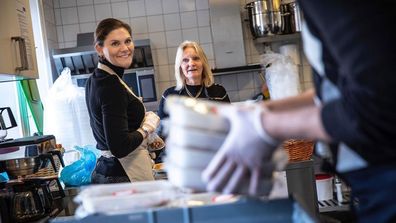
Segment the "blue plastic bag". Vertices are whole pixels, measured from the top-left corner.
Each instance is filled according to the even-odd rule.
[[[60,176],[61,181],[63,181],[66,186],[79,186],[89,184],[91,183],[91,175],[95,167],[97,158],[96,149],[92,146],[86,146],[82,147],[74,146],[75,149],[80,152],[80,159],[67,166],[61,171]]]
[[[4,172],[0,173],[0,182],[7,182],[9,179],[7,172]]]

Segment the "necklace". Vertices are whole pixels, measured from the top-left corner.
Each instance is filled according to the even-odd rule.
[[[198,98],[200,94],[201,94],[203,89],[203,84],[195,96],[192,95],[190,91],[189,91],[187,86],[185,86],[186,91],[189,96],[193,98]]]

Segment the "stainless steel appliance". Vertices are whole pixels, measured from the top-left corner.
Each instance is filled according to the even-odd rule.
[[[157,101],[157,97],[155,83],[154,73],[154,69],[152,68],[144,68],[140,69],[131,69],[125,70],[123,79],[126,83],[134,92],[134,93],[143,98],[143,102],[152,102]]]
[[[142,68],[127,69],[124,72],[123,80],[131,89],[136,95],[143,98],[143,102],[153,102],[157,101],[157,96],[155,82],[155,74],[154,67],[146,67]],[[72,76],[73,83],[80,87],[84,87],[87,80],[91,74],[86,74],[82,75],[78,75]]]
[[[240,9],[241,0],[209,0],[210,19],[211,31],[213,42],[213,52],[215,59],[215,68],[220,69],[247,65],[247,63],[245,55],[244,36],[241,22]]]
[[[90,74],[97,66],[98,61],[98,57],[93,45],[94,39],[94,33],[82,33],[77,35],[77,47],[58,49],[53,49],[52,55],[56,69],[55,72],[56,75],[60,75],[62,71],[65,67],[69,68],[72,76]],[[134,68],[153,67],[153,62],[150,43],[150,39],[143,39],[141,40],[134,40],[135,49],[133,58],[133,62],[130,68]]]
[[[2,195],[4,197],[3,202],[6,206],[2,215],[4,222],[30,222],[47,218],[55,215],[61,211],[63,207],[62,204],[62,200],[65,196],[65,195],[59,180],[55,175],[51,177],[38,177],[22,178],[11,180],[1,187]]]
[[[1,218],[1,222],[29,222],[48,217],[61,211],[62,207],[62,199],[65,195],[58,178],[59,167],[64,165],[61,151],[54,148],[51,143],[55,141],[54,136],[36,136],[32,137],[12,140],[0,143],[0,172],[6,172],[9,177],[8,181],[0,183],[0,201],[5,205],[2,209]]]
[[[2,151],[9,150],[12,148],[16,148],[24,146],[30,151],[25,153],[31,155],[35,155],[48,152],[49,151],[54,150],[56,147],[56,143],[55,136],[51,135],[45,135],[41,136],[32,136],[14,139],[9,139],[3,142],[0,142],[0,154],[3,154]]]

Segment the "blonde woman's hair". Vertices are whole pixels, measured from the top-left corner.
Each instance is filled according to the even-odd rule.
[[[204,52],[201,46],[196,42],[187,40],[187,41],[182,42],[179,46],[177,50],[175,61],[175,70],[176,86],[175,90],[181,90],[186,84],[186,79],[183,73],[181,68],[181,64],[183,59],[183,53],[186,48],[190,47],[194,49],[198,55],[203,64],[202,79],[202,84],[206,87],[207,87],[211,86],[214,82],[213,74],[211,71],[209,63],[205,53]]]

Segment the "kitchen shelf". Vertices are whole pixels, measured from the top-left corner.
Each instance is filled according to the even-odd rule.
[[[343,202],[341,203],[337,203],[339,202],[335,199],[332,199],[328,200],[318,201],[318,204],[319,212],[323,212],[342,211],[349,211],[350,209],[351,197],[349,193],[350,192],[346,193],[343,193],[342,198],[343,196]],[[357,203],[357,200],[352,201],[356,203]]]
[[[261,64],[248,64],[250,65],[234,67],[224,68],[212,69],[213,76],[214,75],[225,75],[238,73],[253,72],[261,71],[262,69]]]
[[[254,39],[255,44],[256,43],[266,43],[279,42],[283,42],[300,40],[301,38],[301,33],[297,32],[299,33],[288,34],[282,35],[274,35],[263,37],[261,37]]]

